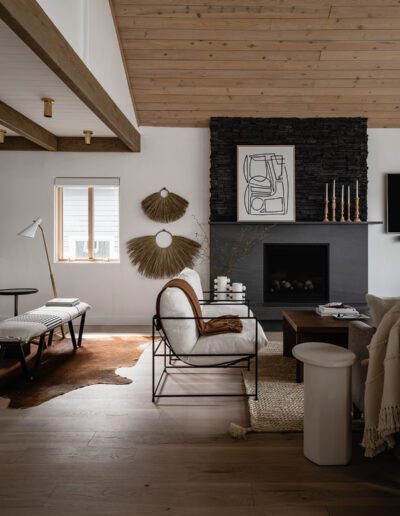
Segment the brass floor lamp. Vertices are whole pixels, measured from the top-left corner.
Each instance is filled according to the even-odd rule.
[[[54,298],[58,297],[55,282],[54,276],[52,271],[51,264],[46,241],[44,231],[41,225],[42,221],[42,218],[38,218],[31,224],[20,232],[17,234],[20,236],[31,238],[33,239],[36,235],[38,229],[40,229],[42,236],[46,257],[49,271],[53,294]],[[61,334],[62,338],[65,338],[65,334],[63,326],[60,326]]]

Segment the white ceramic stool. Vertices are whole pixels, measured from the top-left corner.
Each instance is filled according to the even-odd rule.
[[[351,367],[356,358],[353,352],[346,349],[332,344],[313,342],[307,342],[295,346],[292,351],[295,358],[304,363],[304,456],[318,465],[345,465],[351,460]]]

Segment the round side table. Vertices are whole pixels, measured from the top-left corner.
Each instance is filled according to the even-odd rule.
[[[18,297],[21,295],[26,295],[33,294],[38,292],[38,288],[12,288],[10,289],[0,289],[0,295],[9,296],[14,296],[14,316],[18,316]]]
[[[296,345],[292,351],[295,358],[304,363],[304,456],[318,465],[345,465],[351,460],[351,369],[356,357],[350,350],[332,344],[316,342],[309,342]]]

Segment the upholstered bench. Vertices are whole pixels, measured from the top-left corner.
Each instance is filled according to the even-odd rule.
[[[27,380],[33,380],[35,373],[40,366],[42,354],[45,347],[51,345],[52,340],[55,329],[65,324],[68,324],[73,347],[74,349],[78,349],[81,345],[85,321],[86,313],[91,306],[81,301],[78,305],[69,307],[53,307],[43,306],[39,308],[0,322],[0,339],[1,353],[0,358],[3,358],[5,351],[8,346],[13,346],[17,348],[20,361],[22,368]],[[33,369],[29,368],[24,354],[23,345],[32,343],[36,338],[39,338],[38,348]],[[78,339],[76,339],[72,321],[81,316]],[[48,336],[46,344],[46,335]]]

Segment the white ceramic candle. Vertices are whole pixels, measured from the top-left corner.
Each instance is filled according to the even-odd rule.
[[[335,198],[335,180],[333,180],[333,193],[332,197]]]
[[[219,276],[216,283],[217,289],[218,292],[216,296],[218,300],[225,300],[227,299],[227,295],[226,293],[228,290],[230,280],[228,277],[224,276]]]
[[[344,203],[344,185],[342,185],[341,194],[341,202]]]
[[[245,293],[244,295],[245,288],[242,283],[233,283],[231,289],[231,299],[236,301],[240,301],[244,299],[245,299]]]
[[[360,197],[359,196],[358,184],[358,180],[356,180],[356,198]]]
[[[347,202],[349,206],[350,204],[350,186],[348,186],[347,197]]]
[[[329,193],[328,188],[328,183],[326,183],[326,193],[325,197],[326,201],[328,201],[328,197]]]

